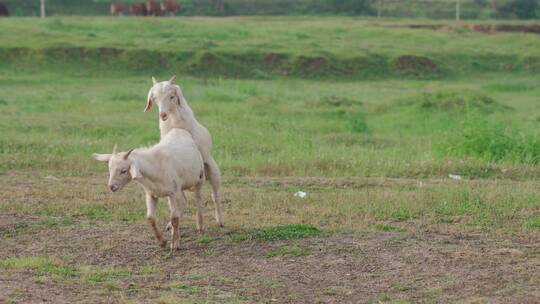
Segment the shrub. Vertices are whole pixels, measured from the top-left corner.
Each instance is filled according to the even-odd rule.
[[[516,17],[520,19],[533,19],[537,17],[537,10],[539,6],[538,4],[538,0],[513,0],[497,9],[498,15],[502,17],[511,18]]]
[[[444,156],[448,155],[460,157],[471,157],[490,162],[508,161],[513,162],[533,164],[537,164],[540,159],[540,137],[536,134],[531,134],[515,128],[492,122],[486,120],[476,116],[465,121],[460,128],[450,133],[444,143],[438,144],[438,149]]]
[[[369,129],[366,121],[364,113],[360,111],[356,111],[358,112],[354,112],[349,115],[349,120],[350,128],[353,133],[368,133]]]

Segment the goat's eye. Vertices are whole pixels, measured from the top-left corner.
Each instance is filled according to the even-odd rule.
[[[123,169],[123,171],[122,169],[120,173],[122,174],[126,174],[127,173],[127,169]]]

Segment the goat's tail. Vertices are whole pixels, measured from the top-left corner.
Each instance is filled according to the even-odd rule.
[[[200,169],[200,180],[203,181],[206,179],[206,173],[205,175],[206,169],[206,163],[205,163],[201,153],[199,151],[199,156],[202,164],[203,164],[201,168]]]

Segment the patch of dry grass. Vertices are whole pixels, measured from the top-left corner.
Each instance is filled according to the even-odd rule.
[[[363,231],[391,227],[405,231],[427,226],[437,229],[449,229],[465,231],[488,231],[507,234],[518,233],[534,233],[538,232],[536,223],[539,210],[536,202],[540,199],[540,185],[535,181],[477,180],[456,181],[449,179],[434,179],[336,178],[286,178],[282,179],[244,178],[225,179],[224,192],[224,209],[227,226],[231,228],[251,229],[296,223],[310,225],[328,231]],[[106,175],[75,178],[45,179],[37,172],[13,173],[0,177],[3,186],[0,194],[7,199],[0,206],[0,211],[9,214],[22,214],[44,216],[35,223],[51,227],[59,225],[75,225],[74,219],[85,222],[108,221],[123,223],[140,223],[144,222],[145,208],[142,189],[134,183],[118,193],[111,194],[106,187]],[[215,225],[211,215],[213,208],[207,188],[206,223],[210,226]],[[193,197],[188,193],[189,202],[185,221],[191,225],[194,212]],[[167,204],[160,204],[157,212],[162,222],[167,221]],[[299,190],[307,191],[307,198],[299,198],[292,195]]]

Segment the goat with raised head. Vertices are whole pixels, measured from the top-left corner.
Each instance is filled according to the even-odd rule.
[[[173,76],[169,81],[158,82],[152,76],[153,85],[148,94],[146,107],[143,112],[149,111],[154,103],[157,105],[159,112],[159,126],[162,139],[168,132],[174,128],[179,128],[188,131],[192,136],[202,156],[204,163],[205,174],[212,187],[212,198],[215,204],[215,218],[219,225],[223,227],[223,219],[221,209],[221,198],[220,194],[221,180],[221,173],[217,164],[211,155],[212,147],[212,139],[208,130],[201,124],[196,119],[192,111],[183,95],[181,88],[175,84],[176,76]]]

